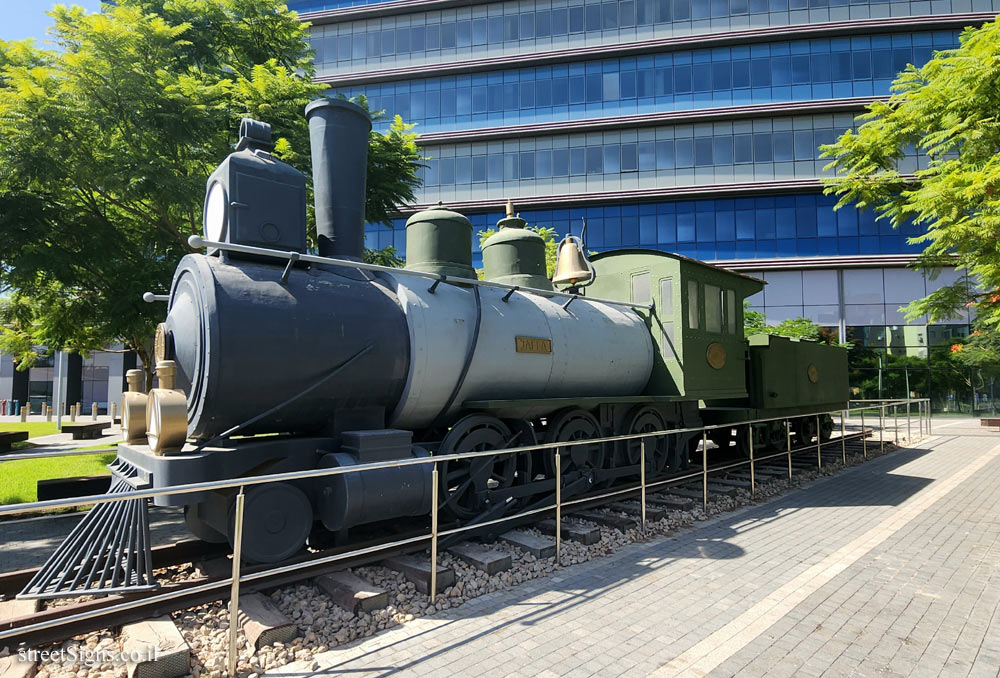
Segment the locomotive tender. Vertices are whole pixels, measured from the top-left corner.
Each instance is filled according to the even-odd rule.
[[[508,448],[781,416],[793,417],[793,431],[801,440],[829,436],[832,423],[824,413],[847,406],[846,352],[842,348],[765,336],[743,339],[743,299],[762,289],[763,281],[670,253],[637,249],[606,252],[591,257],[592,285],[560,293],[545,276],[544,244],[511,209],[483,248],[485,284],[477,284],[472,265],[472,226],[464,216],[440,207],[414,215],[407,223],[408,263],[403,271],[362,265],[366,153],[371,120],[364,110],[344,100],[321,99],[305,108],[310,131],[319,257],[306,252],[305,176],[271,155],[269,126],[245,119],[238,146],[208,179],[204,224],[205,254],[189,254],[179,263],[170,290],[167,315],[155,338],[161,386],[149,395],[127,393],[123,443],[113,468],[118,491],[472,451]],[[246,490],[243,553],[252,562],[280,562],[301,550],[317,524],[339,535],[358,525],[429,513],[432,493],[430,464],[419,464],[291,482],[252,485]],[[511,510],[551,503],[555,471],[552,453],[526,453],[439,464],[441,511],[464,522],[491,519]],[[634,441],[563,448],[563,495],[639,476],[640,443]],[[184,505],[188,528],[209,543],[232,540],[234,492],[206,491],[157,497],[156,505]],[[689,432],[649,440],[648,473],[682,469],[700,436]],[[785,443],[784,423],[757,425],[753,442],[761,448]],[[746,447],[746,426],[711,432],[716,445]],[[70,595],[73,591],[37,581],[26,595]]]

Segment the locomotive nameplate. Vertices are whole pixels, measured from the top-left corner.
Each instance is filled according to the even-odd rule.
[[[515,336],[515,343],[516,352],[522,353],[545,354],[552,354],[552,344],[551,339],[534,337],[520,336]]]

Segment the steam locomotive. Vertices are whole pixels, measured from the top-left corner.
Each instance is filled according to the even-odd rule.
[[[142,394],[137,384],[124,398],[123,436],[113,470],[117,491],[465,452],[565,442],[771,417],[792,417],[794,435],[804,441],[829,437],[832,421],[824,413],[847,406],[847,354],[842,348],[764,335],[744,340],[743,300],[763,288],[760,280],[666,252],[630,248],[586,257],[579,238],[564,239],[554,280],[546,278],[544,243],[508,205],[508,214],[483,246],[484,281],[472,267],[472,226],[467,218],[440,205],[407,220],[407,265],[401,270],[363,264],[366,163],[371,117],[346,100],[320,99],[307,106],[313,169],[318,256],[306,250],[306,177],[273,156],[268,125],[244,119],[239,144],[207,180],[203,238],[192,238],[206,253],[186,255],[178,265],[170,289],[167,314],[155,337],[159,387]],[[242,555],[255,563],[279,562],[301,550],[317,527],[343,536],[357,526],[429,513],[432,494],[430,465],[418,464],[247,487]],[[515,509],[550,503],[556,469],[552,453],[527,453],[439,463],[440,510],[458,521],[488,520]],[[640,443],[633,441],[564,447],[561,472],[564,496],[639,475]],[[155,505],[183,506],[189,531],[208,543],[233,540],[234,490],[157,496]],[[689,432],[649,440],[646,457],[649,475],[684,468],[701,435]],[[711,439],[722,448],[785,445],[785,426],[779,423],[716,429]],[[24,594],[34,596],[70,595],[72,590],[39,579]],[[148,549],[147,519],[141,510],[130,541]],[[153,585],[141,568],[127,573],[125,586]],[[83,568],[87,558],[64,554],[60,571]]]

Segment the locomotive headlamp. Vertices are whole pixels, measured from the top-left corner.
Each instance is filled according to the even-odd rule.
[[[203,233],[206,240],[302,252],[306,252],[305,177],[298,170],[272,156],[271,126],[261,122],[244,118],[240,126],[240,138],[235,150],[212,173],[207,182],[203,218]]]
[[[204,234],[206,239],[214,241],[222,241],[226,234],[227,210],[227,199],[225,187],[221,181],[214,181],[209,188],[207,193],[204,212]]]

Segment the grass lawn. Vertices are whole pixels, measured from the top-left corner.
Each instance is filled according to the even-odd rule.
[[[0,431],[28,431],[30,438],[60,433],[55,422],[28,422],[24,423],[18,422],[0,422]]]
[[[98,454],[71,456],[43,459],[33,459],[14,461],[0,461],[0,504],[4,505],[18,503],[37,501],[36,484],[39,480],[80,476],[111,475],[105,466],[112,462],[117,454],[111,449],[108,453]]]

